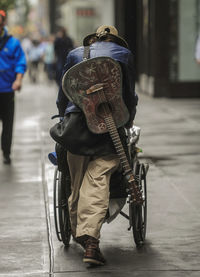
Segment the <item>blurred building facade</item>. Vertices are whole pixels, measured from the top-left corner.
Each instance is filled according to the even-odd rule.
[[[153,0],[58,0],[49,0],[57,15],[54,22],[51,19],[52,30],[55,30],[57,25],[62,25],[66,27],[70,36],[74,39],[76,46],[80,45],[84,36],[95,31],[96,27],[102,24],[109,24],[114,25],[119,29],[119,33],[128,41],[130,48],[135,55],[136,71],[136,76],[140,89],[146,93],[155,97],[163,96],[168,97],[200,97],[200,67],[196,62],[194,58],[196,40],[200,32],[200,0],[167,0],[163,1]]]
[[[196,42],[200,32],[200,0],[167,0],[163,1],[153,0],[116,0],[116,23],[122,30],[132,49],[136,56],[136,73],[139,86],[141,90],[153,96],[180,97],[200,97],[200,67],[195,60],[195,50]]]
[[[102,1],[96,0],[49,0],[50,6],[51,31],[55,33],[58,26],[63,26],[67,28],[68,33],[72,38],[77,46],[81,45],[83,37],[90,33],[93,33],[99,25],[104,24],[109,24],[114,25],[114,0],[100,0]]]
[[[39,38],[45,36],[49,34],[50,27],[49,8],[49,0],[15,0],[15,4],[13,9],[9,9],[8,14],[8,25],[10,33],[20,38],[28,35],[33,38]]]
[[[76,46],[82,45],[82,38],[88,34],[94,32],[99,25],[106,24],[114,25],[119,29],[119,34],[127,40],[131,49],[135,56],[136,72],[136,77],[140,90],[154,97],[164,96],[167,97],[200,97],[200,67],[195,60],[195,47],[197,39],[200,33],[200,0],[166,0],[162,1],[156,0],[39,0],[16,0],[16,5],[15,9],[11,11],[10,22],[14,27],[18,26],[23,26],[24,30],[44,36],[55,32],[60,25],[66,27]],[[21,32],[23,29],[18,28],[17,31]],[[28,1],[30,5],[24,5]]]

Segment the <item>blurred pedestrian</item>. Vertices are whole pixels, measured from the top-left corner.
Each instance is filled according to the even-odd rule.
[[[45,68],[45,71],[49,80],[54,80],[55,78],[55,60],[54,43],[54,36],[52,35],[50,35],[47,41],[46,47],[45,47],[44,51],[43,60]]]
[[[56,39],[55,40],[54,45],[56,60],[56,81],[59,87],[60,84],[60,81],[64,64],[65,64],[67,54],[71,51],[74,47],[72,39],[68,36],[65,28],[61,26],[57,33]]]
[[[33,40],[32,41],[32,46],[29,50],[28,52],[29,68],[29,77],[31,81],[31,82],[36,83],[38,80],[39,62],[40,63],[42,55],[43,54],[40,45],[40,41],[35,39]]]
[[[200,65],[200,34],[197,39],[195,50],[195,59],[198,65],[199,63]]]
[[[32,42],[30,38],[28,37],[30,36],[25,36],[21,41],[21,45],[23,49],[23,51],[25,52],[27,63],[28,61],[28,54],[32,46]]]
[[[23,76],[26,70],[26,59],[19,40],[8,34],[8,33],[5,27],[6,15],[5,11],[0,10],[0,118],[2,122],[1,148],[3,152],[4,162],[6,165],[11,163],[10,155],[11,151],[12,137],[13,124],[14,114],[14,91],[21,89]]]

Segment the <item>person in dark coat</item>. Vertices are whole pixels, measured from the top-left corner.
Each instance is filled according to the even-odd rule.
[[[62,76],[63,67],[65,63],[65,60],[67,55],[74,47],[72,39],[68,36],[65,28],[61,26],[57,33],[57,35],[54,42],[54,46],[56,61],[56,69],[55,67],[56,73],[56,81],[58,85],[60,84],[61,74]]]

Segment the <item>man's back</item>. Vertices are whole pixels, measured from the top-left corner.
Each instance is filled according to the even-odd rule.
[[[135,115],[135,107],[137,104],[137,97],[135,94],[134,65],[133,60],[133,55],[130,50],[117,44],[113,42],[107,41],[98,41],[91,44],[90,47],[90,58],[101,57],[103,56],[110,57],[117,61],[121,63],[124,74],[123,91],[123,97],[129,111],[130,115],[130,120],[131,122]],[[83,61],[84,47],[82,46],[70,51],[67,57],[66,63],[64,67],[64,73],[73,66]],[[64,95],[62,90],[60,89],[57,101],[57,104],[61,115],[65,113],[72,112],[77,110],[77,108],[74,104],[70,103]]]
[[[101,42],[96,42],[91,45],[90,48],[90,58],[92,58],[102,56],[107,56],[112,58],[122,63],[126,64],[130,63],[133,57],[131,52],[126,48],[116,44],[117,43],[100,41]],[[65,67],[65,71],[70,66],[74,65],[82,61],[83,60],[84,46],[83,48],[82,46],[75,49],[70,52],[67,58],[67,62]],[[68,61],[70,61],[70,65],[68,65]]]

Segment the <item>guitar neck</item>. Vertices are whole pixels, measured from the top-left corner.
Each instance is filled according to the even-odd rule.
[[[112,114],[107,114],[104,119],[108,130],[113,142],[118,156],[120,160],[120,162],[123,168],[124,174],[126,177],[129,184],[129,192],[131,196],[133,202],[138,204],[142,204],[143,202],[141,191],[140,191],[135,182],[135,178],[133,174],[130,166],[120,138],[119,134],[112,116]]]
[[[112,116],[111,114],[109,115],[107,115],[104,119],[108,130],[111,137],[116,150],[118,156],[120,160],[121,166],[122,164],[123,170],[125,175],[132,173],[132,171],[129,164],[127,157],[122,144],[119,134]]]

